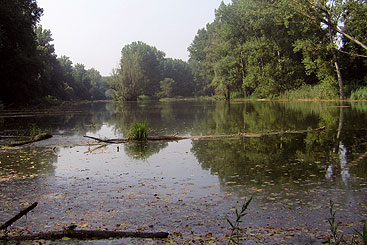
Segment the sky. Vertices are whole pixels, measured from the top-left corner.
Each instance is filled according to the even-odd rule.
[[[192,42],[198,30],[214,20],[215,12],[222,0],[103,0],[64,0],[60,1],[50,0],[37,0],[38,6],[44,9],[44,13],[41,19],[40,23],[44,29],[50,29],[58,58],[62,55],[68,56],[74,64],[79,63],[84,64],[87,69],[95,68],[104,76],[110,75],[113,68],[118,66],[121,55],[121,51],[124,46],[135,41],[141,41],[157,48],[165,53],[167,58],[188,60],[188,53],[187,49]],[[231,0],[224,0],[226,4]]]

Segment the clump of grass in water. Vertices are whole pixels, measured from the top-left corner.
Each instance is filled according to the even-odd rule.
[[[50,134],[50,130],[43,130],[39,128],[36,124],[32,124],[31,131],[30,129],[30,134],[31,140],[33,140],[37,137],[35,136],[41,135],[45,135]]]
[[[146,141],[151,131],[152,130],[148,128],[145,123],[133,123],[130,127],[128,134],[128,139],[131,140],[142,141]]]
[[[251,198],[243,204],[241,210],[235,209],[236,220],[234,222],[230,221],[227,217],[227,221],[231,227],[231,232],[228,243],[229,245],[231,242],[235,244],[240,244],[242,237],[243,239],[242,231],[240,227],[240,223],[242,222],[242,218],[247,214],[246,212],[249,205],[252,200],[253,197],[251,195]]]

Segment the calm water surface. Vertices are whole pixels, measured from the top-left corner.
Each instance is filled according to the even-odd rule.
[[[193,231],[204,235],[212,231],[223,236],[229,232],[225,219],[240,202],[254,195],[246,225],[252,227],[297,227],[305,229],[304,233],[292,230],[289,240],[302,235],[313,241],[320,240],[321,233],[327,231],[328,205],[330,198],[337,203],[338,215],[347,232],[350,227],[356,227],[367,218],[367,102],[352,103],[272,102],[235,102],[228,104],[221,102],[141,102],[120,104],[106,103],[86,104],[75,108],[36,114],[22,113],[0,116],[0,143],[4,145],[9,139],[2,136],[27,134],[33,123],[43,129],[51,129],[54,138],[24,147],[0,149],[0,223],[9,218],[16,208],[38,200],[41,207],[28,219],[15,225],[13,229],[30,231],[51,230],[74,222],[85,228],[161,230],[185,234]],[[158,142],[142,144],[98,145],[82,136],[86,135],[104,138],[121,138],[126,136],[129,126],[132,122],[145,122],[153,130],[152,135],[211,135],[234,134],[241,132],[255,133],[303,130],[325,126],[325,131],[300,134],[285,134],[248,138],[185,140],[177,142]],[[253,241],[266,242],[250,236]]]

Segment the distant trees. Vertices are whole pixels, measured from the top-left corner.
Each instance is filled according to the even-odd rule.
[[[166,58],[163,52],[154,47],[140,41],[134,42],[128,45],[124,46],[121,52],[121,58],[119,67],[114,70],[112,78],[109,83],[110,87],[114,90],[116,99],[126,101],[136,101],[138,97],[144,95],[153,98],[181,96],[192,96],[196,87],[194,81],[191,68],[189,64],[181,60]]]
[[[194,76],[209,80],[216,93],[230,99],[232,93],[236,92],[248,96],[253,96],[262,98],[277,96],[288,90],[296,89],[305,84],[316,85],[324,91],[325,97],[335,97],[338,93],[344,99],[344,85],[348,85],[353,81],[354,85],[363,86],[366,75],[366,62],[361,61],[364,57],[356,54],[367,55],[364,43],[366,43],[366,25],[367,5],[365,0],[349,0],[345,1],[333,0],[318,1],[288,0],[267,1],[257,0],[234,0],[229,4],[222,3],[216,11],[215,20],[204,28],[199,30],[194,40],[188,49],[190,53],[189,63],[195,62],[200,71]],[[349,74],[348,69],[365,70],[357,78],[345,77],[344,83],[342,73]],[[359,65],[353,65],[357,59]]]
[[[0,79],[1,83],[0,96],[0,100],[5,104],[17,104],[40,103],[45,102],[44,98],[53,98],[57,100],[79,100],[84,99],[88,100],[105,98],[105,92],[108,88],[100,74],[95,69],[85,70],[84,65],[78,64],[72,67],[72,63],[68,58],[64,56],[57,58],[50,30],[44,30],[38,23],[42,14],[43,10],[38,7],[35,0],[0,0]]]

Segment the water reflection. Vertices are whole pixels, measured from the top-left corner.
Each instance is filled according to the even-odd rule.
[[[34,178],[40,176],[49,175],[53,175],[55,168],[53,164],[57,159],[57,155],[52,150],[48,149],[34,148],[35,149],[28,148],[23,149],[16,149],[8,150],[0,149],[0,181],[19,179]]]
[[[2,135],[29,127],[33,122],[41,128],[50,128],[53,133],[67,139],[78,136],[74,142],[81,141],[83,134],[102,138],[123,138],[132,122],[146,122],[155,135],[166,135],[178,133],[180,135],[209,135],[232,134],[243,132],[252,133],[291,130],[299,130],[326,126],[325,132],[269,136],[260,138],[196,140],[192,141],[191,151],[203,169],[217,175],[223,184],[232,183],[260,188],[264,186],[285,185],[294,185],[307,182],[333,181],[339,177],[345,186],[350,186],[350,181],[359,178],[367,179],[367,164],[365,154],[367,146],[367,128],[365,124],[367,117],[367,103],[352,103],[340,106],[337,102],[324,103],[308,102],[238,102],[230,104],[223,102],[214,102],[187,101],[183,102],[140,102],[116,104],[110,103],[102,103],[84,104],[77,107],[56,113],[39,114],[28,117],[2,117],[3,122],[0,129]],[[168,143],[128,144],[118,146],[122,153],[136,160],[147,160],[155,156],[162,158],[162,150],[168,147]],[[17,156],[31,156],[32,152],[16,152],[13,156],[6,158],[11,151],[3,151],[1,169],[4,176],[12,171],[16,171],[21,175],[29,176],[34,173],[24,165],[16,167],[10,164],[21,160],[9,161]],[[33,170],[42,169],[44,160],[30,159],[35,165]],[[56,156],[49,152],[49,162],[56,161]],[[52,174],[51,165],[47,171]],[[94,149],[89,149],[86,154],[90,152]]]
[[[134,159],[141,160],[145,160],[152,156],[153,155],[158,154],[160,151],[168,146],[168,143],[162,142],[152,142],[150,143],[139,142],[135,143],[128,143],[124,145],[124,150],[126,154],[130,157]]]

